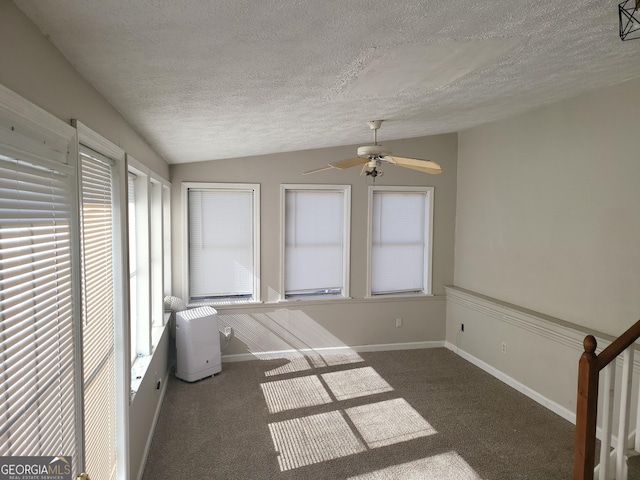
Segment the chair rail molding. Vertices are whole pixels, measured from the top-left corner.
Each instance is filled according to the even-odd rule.
[[[589,329],[554,317],[455,286],[446,286],[447,324],[446,347],[498,379],[569,421],[575,423],[575,380],[578,370],[578,362],[584,350],[583,341],[586,335],[593,335],[597,340],[599,351],[612,343],[614,338],[607,334]],[[539,350],[547,352],[539,366],[535,368],[524,367]],[[507,342],[510,347],[508,351],[500,353],[500,342]],[[640,355],[634,355],[634,367],[640,367]],[[623,361],[622,356],[616,358],[616,364],[622,367]],[[554,370],[554,380],[548,376],[550,369]],[[616,444],[616,437],[611,441]]]

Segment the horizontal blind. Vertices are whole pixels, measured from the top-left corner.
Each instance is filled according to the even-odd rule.
[[[59,455],[75,455],[75,372],[73,334],[70,221],[71,217],[70,180],[68,176],[52,169],[0,155],[0,456]]]
[[[253,190],[192,190],[188,193],[189,225],[189,277],[191,298],[246,296],[253,296],[254,279],[254,231]]]
[[[285,294],[304,293],[316,293],[320,291],[343,292],[344,240],[344,195],[343,191],[321,190],[288,190],[285,194]]]
[[[426,230],[427,194],[422,192],[374,191],[372,202],[371,289],[372,294],[411,292],[419,292],[424,290],[426,243]]]
[[[85,469],[95,478],[110,479],[115,471],[115,380],[114,329],[113,228],[112,174],[110,162],[88,151],[82,151],[81,157],[82,213],[83,341],[84,419]]]

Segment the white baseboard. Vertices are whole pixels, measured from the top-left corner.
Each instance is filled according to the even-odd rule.
[[[575,413],[555,402],[549,399],[506,374],[494,367],[466,352],[450,342],[445,342],[445,347],[493,376],[499,380],[535,401],[575,425]]]
[[[287,358],[293,355],[314,353],[327,355],[332,354],[340,354],[365,352],[384,351],[401,350],[435,348],[441,348],[445,346],[445,341],[426,341],[422,342],[413,342],[386,344],[367,345],[355,346],[347,346],[312,348],[298,350],[292,349],[288,350],[257,352],[251,353],[223,355],[222,358],[223,363],[261,359],[266,359]]]

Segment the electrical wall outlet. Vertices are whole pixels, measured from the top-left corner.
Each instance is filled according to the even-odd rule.
[[[395,324],[396,328],[398,328],[402,327],[402,318],[399,317],[395,319]]]
[[[228,326],[224,327],[223,334],[226,336],[224,337],[228,337],[230,336],[232,332],[232,328]]]
[[[501,349],[502,353],[505,354],[507,353],[507,346],[506,342],[502,342]]]

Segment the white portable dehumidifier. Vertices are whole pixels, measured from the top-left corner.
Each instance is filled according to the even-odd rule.
[[[220,372],[222,368],[217,313],[215,309],[208,306],[176,312],[176,326],[175,333],[177,359],[176,372],[177,377],[189,382],[193,382]]]

